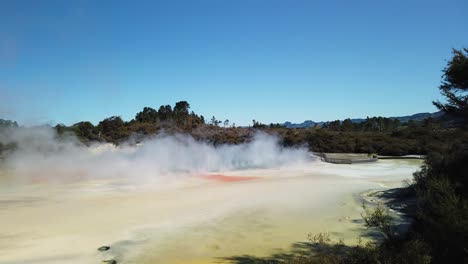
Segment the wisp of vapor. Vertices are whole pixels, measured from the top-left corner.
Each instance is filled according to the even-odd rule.
[[[16,144],[15,150],[7,154],[2,164],[11,180],[69,181],[84,178],[113,178],[124,177],[137,180],[166,180],[174,176],[180,176],[199,175],[204,173],[259,168],[272,168],[307,162],[311,158],[305,148],[285,148],[281,146],[277,137],[264,133],[256,133],[249,142],[235,145],[228,144],[215,146],[207,142],[195,140],[192,136],[178,134],[174,135],[160,134],[152,138],[147,139],[138,144],[123,143],[118,146],[107,143],[94,143],[89,146],[83,145],[74,135],[58,136],[54,128],[46,127],[40,127],[28,128],[20,127],[7,130],[0,134],[0,141],[4,144]]]

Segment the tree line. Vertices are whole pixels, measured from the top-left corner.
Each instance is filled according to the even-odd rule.
[[[72,133],[85,143],[96,141],[118,144],[126,141],[131,137],[137,140],[156,134],[162,131],[166,133],[180,133],[189,134],[198,139],[218,144],[236,144],[249,141],[256,131],[260,130],[266,133],[277,135],[280,139],[282,144],[287,147],[308,146],[311,151],[322,152],[348,152],[389,155],[428,154],[431,148],[444,149],[458,131],[450,128],[444,118],[437,119],[428,118],[420,122],[416,121],[402,122],[394,119],[379,117],[371,117],[359,123],[354,123],[349,119],[325,123],[322,127],[302,128],[287,128],[280,124],[263,124],[253,119],[251,127],[237,127],[228,120],[220,121],[213,116],[210,121],[206,122],[203,116],[190,111],[190,104],[185,101],[176,102],[174,106],[166,105],[160,106],[158,110],[150,107],[144,107],[131,121],[124,121],[120,116],[113,116],[100,121],[96,126],[87,120],[68,126],[60,124],[55,127],[59,135]]]

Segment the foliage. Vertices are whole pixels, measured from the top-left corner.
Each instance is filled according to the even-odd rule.
[[[144,107],[143,111],[140,112],[136,114],[135,119],[136,121],[141,122],[145,122],[156,123],[160,121],[159,114],[156,110],[150,107]]]
[[[118,116],[113,116],[103,120],[97,125],[99,133],[98,135],[99,139],[101,137],[110,142],[116,143],[120,140],[122,140],[128,136],[128,135],[123,129],[125,125],[125,122]]]
[[[254,118],[254,120],[252,120],[252,127],[255,128],[265,128],[268,126],[265,124],[263,124],[258,121],[257,122]]]
[[[435,263],[461,263],[468,259],[468,200],[466,187],[466,173],[468,170],[468,153],[465,148],[460,149],[460,146],[454,145],[451,149],[446,152],[440,153],[433,153],[421,171],[415,174],[415,183],[417,188],[418,198],[419,212],[416,223],[414,227],[431,247]]]
[[[245,128],[233,126],[229,127],[229,120],[221,121],[213,116],[209,124],[205,124],[204,117],[198,115],[193,112],[188,113],[189,103],[176,103],[176,115],[169,105],[161,106],[157,112],[152,108],[146,107],[136,115],[135,119],[127,122],[118,117],[106,118],[96,126],[89,122],[85,121],[77,123],[69,127],[60,124],[55,127],[59,134],[66,132],[73,132],[85,143],[93,141],[105,141],[117,144],[130,138],[149,136],[162,131],[166,133],[188,133],[196,138],[220,144],[225,143],[241,143],[249,140],[249,136],[254,134],[251,129],[259,129],[266,133],[273,134],[279,137],[283,145],[287,147],[307,146],[311,150],[317,152],[374,153],[386,155],[426,154],[435,150],[440,151],[448,148],[453,139],[458,137],[459,131],[444,127],[443,121],[432,119],[410,124],[403,124],[395,129],[385,125],[381,128],[377,125],[380,121],[384,124],[389,123],[383,118],[370,118],[366,121],[359,124],[352,124],[343,120],[343,129],[341,124],[334,129],[329,127],[324,127],[289,129],[279,124],[266,125],[254,120],[252,128]],[[219,129],[222,122],[223,128]]]
[[[398,130],[401,125],[399,120],[390,118],[378,117],[370,117],[372,118],[367,117],[363,122],[354,122],[349,118],[342,121],[338,120],[327,122],[323,125],[323,128],[326,128],[332,131],[339,131],[370,132],[390,132]]]
[[[169,105],[164,105],[166,106],[161,105],[158,111],[158,115],[161,121],[165,121],[171,119],[172,117],[172,107]]]
[[[393,229],[393,225],[394,225],[392,217],[388,213],[383,205],[380,204],[374,208],[370,209],[363,203],[364,212],[362,216],[363,219],[367,228],[374,228],[378,230],[382,234],[386,240],[391,241],[395,239],[395,232]]]
[[[468,49],[465,48],[461,50],[453,49],[452,53],[453,57],[447,64],[446,68],[443,71],[443,79],[442,83],[439,87],[440,93],[446,98],[447,102],[445,104],[438,101],[433,102],[438,108],[448,113],[467,119],[468,117]]]

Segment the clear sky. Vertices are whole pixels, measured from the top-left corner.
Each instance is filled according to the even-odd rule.
[[[468,1],[464,0],[320,1],[278,0],[202,0],[134,1],[94,0],[90,1],[2,0],[0,4],[0,118],[14,119],[24,124],[44,122],[72,124],[83,119],[95,123],[114,114],[129,120],[146,105],[154,108],[182,100],[188,101],[195,112],[210,118],[213,114],[219,119],[228,119],[239,125],[248,125],[253,118],[265,123],[290,121],[299,122],[309,119],[317,121],[381,115],[393,116],[436,111],[430,101],[440,98],[437,87],[440,82],[441,71],[450,57],[452,48],[468,47]]]

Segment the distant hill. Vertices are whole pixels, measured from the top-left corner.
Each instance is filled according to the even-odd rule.
[[[397,119],[401,122],[408,122],[409,120],[420,121],[430,117],[435,118],[441,117],[443,114],[442,110],[437,112],[431,113],[418,113],[410,116],[392,117],[389,118],[393,119]]]
[[[315,125],[321,126],[321,125],[326,122],[315,122],[311,120],[307,120],[303,122],[298,124],[293,123],[289,122],[285,122],[283,125],[288,128],[297,128],[312,127],[317,126]]]
[[[442,116],[444,112],[440,111],[437,111],[439,112],[429,113],[419,113],[411,115],[405,116],[393,117],[389,117],[389,118],[398,120],[401,122],[407,122],[411,120],[418,121],[420,121],[430,117],[436,118]],[[320,122],[316,122],[311,120],[307,120],[301,123],[292,123],[288,121],[282,124],[288,128],[301,128],[319,126],[320,126],[327,122],[322,121]],[[359,123],[363,122],[367,119],[365,118],[354,118],[350,120],[354,123]]]

